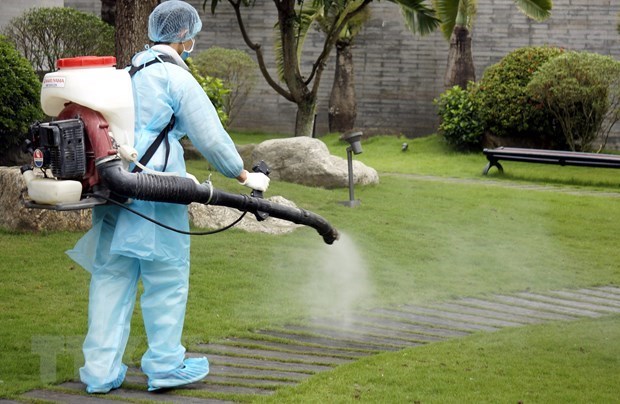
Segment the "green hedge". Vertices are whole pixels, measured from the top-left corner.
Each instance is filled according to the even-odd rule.
[[[558,147],[563,145],[563,137],[554,119],[553,115],[544,109],[540,102],[533,100],[526,88],[533,74],[547,61],[562,54],[565,50],[555,47],[526,47],[515,50],[507,55],[498,63],[488,68],[484,73],[482,78],[473,90],[473,98],[476,102],[479,115],[482,119],[486,130],[497,137],[524,138],[523,141],[529,143],[539,143],[539,146]]]
[[[114,28],[93,14],[81,12],[68,7],[53,7],[49,8],[36,8],[30,9],[20,16],[13,19],[4,30],[4,34],[13,42],[15,46],[30,62],[36,71],[49,71],[54,69],[56,60],[62,58],[81,56],[103,56],[115,54]]]
[[[40,97],[41,83],[28,60],[22,57],[6,37],[0,36],[0,86],[0,153],[6,162],[8,152],[20,145],[27,135],[29,126],[32,122],[43,118],[43,114],[40,108]]]
[[[479,150],[484,129],[482,122],[479,117],[475,107],[475,103],[472,96],[471,86],[471,82],[467,89],[463,89],[459,86],[455,86],[443,93],[435,102],[438,106],[441,119],[439,130],[445,142],[457,150],[464,151],[470,151]]]
[[[545,109],[551,113],[560,124],[566,141],[571,150],[586,151],[601,150],[605,145],[611,128],[620,118],[620,63],[609,56],[586,52],[569,52],[551,60],[540,68],[534,75],[527,88],[527,92],[544,105]]]
[[[223,107],[229,118],[229,123],[233,122],[239,111],[246,101],[250,92],[256,86],[258,75],[258,65],[245,51],[234,49],[229,49],[218,47],[212,47],[207,50],[197,53],[193,59],[199,74],[203,76],[215,77],[221,80],[224,86],[229,91],[223,98]]]
[[[225,108],[225,104],[229,91],[221,80],[214,77],[203,75],[200,73],[198,68],[192,58],[188,58],[186,62],[193,76],[201,86],[213,104],[216,109],[221,122],[225,127],[228,125],[229,119],[228,114]]]
[[[527,87],[534,74],[547,62],[565,53],[564,48],[546,47],[526,47],[517,49],[509,53],[497,63],[487,68],[479,82],[468,85],[467,89],[452,88],[443,93],[435,102],[438,106],[438,112],[441,119],[439,130],[447,143],[457,150],[480,150],[483,145],[491,146],[497,142],[513,146],[549,148],[566,148],[566,141],[562,132],[562,127],[552,112],[546,108],[541,100],[533,98]]]

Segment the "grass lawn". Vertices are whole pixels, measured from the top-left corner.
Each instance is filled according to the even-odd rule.
[[[530,188],[501,186],[508,183],[549,185],[581,191],[620,192],[620,177],[616,170],[505,163],[505,175],[480,175],[486,161],[482,154],[457,154],[447,151],[435,136],[414,140],[392,137],[376,137],[363,141],[364,153],[354,157],[379,170],[382,183],[354,190],[363,205],[352,210],[336,203],[349,198],[347,189],[326,190],[273,181],[267,195],[281,195],[327,218],[345,237],[332,246],[326,246],[313,229],[303,228],[285,236],[250,234],[234,229],[211,237],[192,237],[192,275],[184,338],[187,345],[238,335],[253,329],[363,307],[447,300],[456,297],[527,290],[538,291],[620,283],[620,252],[617,245],[620,234],[620,199],[612,196],[534,190]],[[295,388],[285,389],[260,401],[287,402],[416,402],[615,402],[620,371],[620,316],[505,330],[368,358],[309,379]],[[64,254],[82,235],[77,233],[18,234],[0,230],[0,271],[3,286],[0,292],[0,397],[10,397],[45,383],[72,379],[81,360],[80,343],[86,329],[88,275]],[[138,304],[125,361],[138,363],[146,344]],[[346,146],[335,135],[323,138],[333,154],[346,157]],[[236,192],[245,192],[234,182],[214,173],[214,186]],[[191,160],[188,169],[200,179],[208,177],[208,164]],[[241,134],[234,136],[238,144],[264,141],[264,136]],[[41,369],[41,356],[56,357],[56,367]],[[401,152],[401,144],[408,141],[409,151]],[[430,181],[427,175],[446,179]]]

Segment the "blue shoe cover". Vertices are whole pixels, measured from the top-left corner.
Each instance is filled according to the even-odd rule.
[[[161,389],[177,387],[193,383],[203,379],[209,374],[209,364],[206,357],[200,358],[189,358],[184,361],[182,367],[167,373],[162,373],[150,375],[149,374],[148,391],[155,391]]]
[[[99,393],[103,394],[107,393],[112,390],[119,388],[122,384],[125,378],[127,369],[126,365],[122,364],[121,369],[117,378],[113,381],[100,386],[87,386],[86,391],[90,394],[95,393]]]

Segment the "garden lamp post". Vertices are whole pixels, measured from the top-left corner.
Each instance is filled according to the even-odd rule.
[[[352,154],[361,154],[362,152],[361,142],[362,132],[351,132],[344,134],[341,138],[351,145],[346,149],[347,153],[348,171],[349,193],[349,201],[339,202],[346,206],[351,207],[360,206],[360,200],[355,200],[354,195],[354,186],[353,165]]]

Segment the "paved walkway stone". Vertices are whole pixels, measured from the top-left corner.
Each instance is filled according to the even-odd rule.
[[[468,314],[456,313],[438,309],[410,306],[404,306],[408,311],[418,313],[426,314],[442,318],[446,318],[475,324],[488,325],[492,327],[510,327],[519,326],[523,324],[510,321],[472,315]]]
[[[463,331],[458,331],[445,328],[436,325],[432,326],[416,324],[401,321],[397,319],[393,319],[382,317],[376,314],[366,313],[363,315],[356,315],[351,317],[351,320],[356,324],[373,324],[377,327],[381,327],[390,330],[401,330],[420,335],[425,340],[431,341],[432,340],[440,341],[449,338],[460,336],[465,336],[469,334],[469,332]]]
[[[236,356],[231,356],[212,354],[208,355],[209,362],[215,365],[227,365],[235,367],[239,367],[263,369],[280,370],[289,372],[312,373],[316,373],[324,371],[331,370],[332,366],[319,365],[295,362],[285,362],[274,360],[269,360],[265,358],[256,358],[258,359]]]
[[[422,334],[410,330],[386,327],[384,327],[378,319],[376,323],[370,323],[354,322],[349,324],[347,329],[354,333],[362,333],[366,335],[385,336],[389,337],[391,339],[400,339],[414,343],[419,342],[423,343],[428,342],[437,342],[446,338],[435,336]],[[327,320],[319,321],[321,322],[313,320],[312,324],[315,326],[331,327],[333,328],[338,326],[338,320]]]
[[[493,318],[505,319],[515,323],[526,324],[533,324],[542,322],[543,320],[525,316],[515,314],[492,310],[477,308],[455,303],[444,303],[438,305],[437,308],[438,308],[452,312],[470,314]]]
[[[571,300],[582,302],[586,302],[590,303],[601,304],[605,306],[608,306],[620,308],[620,300],[616,301],[618,302],[612,300],[590,295],[586,293],[573,292],[561,291],[554,291],[550,293],[555,295]]]
[[[422,315],[399,310],[387,309],[376,309],[375,312],[388,316],[400,318],[404,321],[407,321],[415,323],[421,323],[429,325],[438,325],[442,327],[460,329],[460,330],[477,331],[494,331],[498,328],[483,325],[470,323],[463,321],[457,321],[434,316]]]
[[[620,307],[614,307],[602,304],[597,304],[588,302],[584,302],[574,295],[572,299],[553,297],[538,294],[528,293],[519,293],[518,296],[549,303],[552,304],[556,304],[562,306],[570,307],[587,310],[594,312],[616,313],[620,313]]]
[[[316,364],[326,365],[330,366],[342,364],[350,362],[351,360],[329,356],[323,356],[308,354],[291,353],[280,351],[241,347],[232,345],[212,344],[201,344],[197,346],[197,350],[209,354],[216,354],[249,357],[256,357],[272,359],[284,362],[296,362]]]
[[[599,289],[610,293],[615,295],[619,300],[620,298],[620,288],[611,286],[602,286],[604,287],[600,287]]]
[[[210,367],[210,375],[225,376],[229,376],[241,378],[253,378],[267,380],[301,381],[311,376],[311,373],[304,373],[269,369],[249,368],[212,364]]]
[[[124,401],[134,401],[138,400],[147,401],[173,403],[196,404],[217,404],[229,402],[229,401],[211,399],[207,400],[201,398],[187,397],[176,395],[161,393],[151,393],[146,390],[146,378],[142,375],[128,375],[124,384],[138,384],[142,386],[142,389],[121,388],[104,395],[87,395],[84,391],[84,385],[80,382],[67,382],[58,386],[72,393],[64,393],[70,397],[78,397],[80,402],[90,403],[84,400],[97,399],[92,403],[103,403],[108,402],[108,399],[114,399],[113,403],[119,403],[119,400]],[[190,387],[194,388],[199,387],[206,387],[195,384]],[[230,388],[223,391],[230,394]],[[215,389],[213,392],[223,392]],[[138,369],[132,369],[135,373]],[[204,385],[209,385],[205,382]]]
[[[570,308],[562,305],[545,303],[535,300],[530,300],[530,298],[522,298],[510,296],[496,295],[495,294],[494,299],[517,306],[526,307],[530,307],[549,311],[562,313],[570,315],[577,316],[599,317],[601,314],[594,311]]]
[[[210,375],[203,381],[187,386],[182,390],[170,390],[158,393],[146,392],[146,377],[136,368],[130,368],[125,382],[121,388],[106,395],[86,395],[82,384],[77,381],[67,382],[50,388],[33,390],[22,395],[21,399],[76,404],[100,404],[126,402],[160,402],[198,404],[217,404],[234,402],[235,398],[271,395],[280,388],[294,385],[316,374],[376,353],[397,350],[469,335],[473,332],[491,332],[507,327],[516,327],[551,321],[568,321],[586,317],[596,317],[620,313],[620,288],[613,286],[602,286],[575,290],[558,290],[542,293],[522,292],[509,295],[493,295],[486,298],[466,298],[426,305],[402,305],[397,307],[379,308],[354,314],[344,322],[340,319],[312,319],[303,325],[287,325],[257,330],[252,335],[241,338],[231,338],[209,344],[199,344],[187,355],[191,357],[208,356],[210,363]],[[13,402],[0,399],[0,404]]]
[[[576,317],[563,314],[547,312],[540,310],[535,310],[528,308],[513,306],[496,302],[472,298],[465,298],[458,301],[461,302],[460,303],[477,307],[481,307],[507,313],[514,313],[526,316],[530,316],[535,319],[550,320],[574,320]]]
[[[230,344],[234,346],[253,347],[260,349],[270,349],[275,351],[290,352],[299,352],[307,354],[324,355],[328,355],[335,358],[355,359],[360,357],[367,356],[367,352],[356,351],[344,349],[338,349],[321,346],[321,347],[306,345],[302,345],[291,342],[284,344],[279,342],[267,341],[258,339],[240,338],[226,340],[222,343]]]
[[[319,336],[303,334],[278,330],[258,330],[258,334],[304,343],[312,344],[316,346],[324,346],[332,348],[340,348],[349,350],[364,351],[368,353],[374,353],[387,350],[397,350],[396,347],[378,346],[371,344],[367,344],[349,340],[341,340]]]
[[[33,399],[44,400],[47,402],[58,402],[70,404],[118,404],[118,401],[111,398],[107,399],[99,396],[89,396],[78,394],[64,393],[52,390],[44,390],[40,389],[27,392],[23,395],[24,399]]]
[[[395,349],[410,346],[420,345],[420,342],[409,341],[405,341],[399,338],[395,338],[391,336],[365,333],[360,330],[351,330],[347,329],[343,330],[337,330],[315,326],[290,326],[291,331],[311,333],[329,338],[357,342],[364,344],[370,344],[376,349],[380,350],[384,347],[391,347]]]
[[[606,292],[602,289],[596,290],[584,289],[580,289],[575,292],[577,293],[584,294],[584,295],[600,297],[605,299],[609,301],[618,300],[620,303],[620,296],[614,295],[616,294]]]

